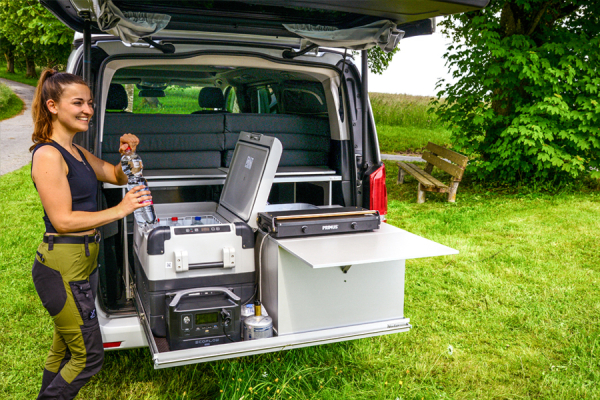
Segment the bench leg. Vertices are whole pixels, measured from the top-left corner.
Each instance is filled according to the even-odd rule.
[[[403,184],[405,173],[405,171],[403,169],[399,167],[397,182],[397,184]]]
[[[420,183],[418,184],[417,199],[417,203],[420,204],[425,202],[425,192],[422,187],[422,184]]]
[[[457,181],[453,180],[450,186],[448,193],[448,202],[455,202],[456,195],[458,186],[460,182],[461,181]]]

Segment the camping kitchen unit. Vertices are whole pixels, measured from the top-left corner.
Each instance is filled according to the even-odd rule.
[[[130,217],[101,228],[103,236],[98,262],[100,280],[97,301],[98,317],[106,350],[148,346],[156,369],[401,332],[411,329],[404,312],[405,260],[453,254],[457,251],[386,223],[387,203],[385,168],[380,157],[375,126],[367,94],[367,49],[376,46],[390,52],[402,38],[433,33],[436,17],[483,8],[489,0],[310,1],[240,0],[236,1],[98,0],[39,0],[54,15],[77,32],[67,71],[82,75],[92,88],[97,107],[89,129],[75,139],[97,156],[115,165],[119,160],[119,136],[128,132],[140,137],[139,151],[160,222],[153,226],[140,226]],[[121,201],[126,189],[105,183],[99,188],[99,206],[110,207]],[[353,50],[361,52],[361,73],[353,60]]]

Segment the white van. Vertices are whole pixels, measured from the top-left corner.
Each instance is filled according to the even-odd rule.
[[[75,139],[100,158],[117,164],[119,136],[127,132],[138,135],[146,176],[161,224],[150,231],[140,228],[131,217],[104,227],[99,258],[100,286],[96,305],[106,350],[149,346],[155,369],[400,332],[410,329],[409,320],[404,317],[404,271],[405,259],[454,254],[454,250],[386,224],[387,202],[384,165],[380,159],[376,131],[367,94],[365,48],[377,44],[389,51],[401,38],[433,33],[434,17],[483,8],[489,0],[309,1],[240,0],[236,1],[100,0],[40,0],[44,6],[78,33],[67,71],[82,75],[92,86],[97,108],[89,130]],[[244,341],[244,317],[258,298],[271,319],[272,337]],[[119,203],[126,188],[105,184],[100,191],[100,206],[109,207]],[[296,235],[278,236],[274,216],[281,221],[301,218]],[[362,50],[362,75],[354,63],[351,51],[330,48],[335,46]],[[260,224],[259,217],[273,224],[272,229]],[[366,221],[377,226],[357,230]]]

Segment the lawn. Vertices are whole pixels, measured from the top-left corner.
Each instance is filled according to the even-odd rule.
[[[379,142],[381,152],[389,154],[400,153],[406,153],[410,154],[421,153],[429,141],[446,147],[451,144],[450,133],[439,119],[431,112],[430,97],[422,96],[413,96],[401,94],[369,93],[372,109],[376,123]]]
[[[19,114],[23,110],[24,104],[22,100],[15,94],[12,91],[9,87],[5,85],[0,83],[0,121],[8,119],[13,117]]]
[[[396,164],[388,162],[389,223],[459,250],[460,255],[407,261],[405,311],[414,329],[405,333],[230,360],[153,371],[147,348],[107,353],[103,370],[82,390],[79,399],[457,399],[600,399],[600,253],[597,248],[600,229],[600,191],[587,188],[552,194],[502,187],[491,190],[466,181],[460,185],[457,204],[446,203],[443,195],[429,194],[426,204],[416,205],[416,182],[410,177],[402,187],[395,184]],[[29,177],[29,166],[0,178],[0,399],[34,399],[52,334],[51,322],[33,288],[30,272],[34,253],[43,232],[42,210]]]

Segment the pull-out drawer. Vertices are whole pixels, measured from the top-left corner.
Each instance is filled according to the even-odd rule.
[[[381,228],[374,232],[278,240],[259,234],[255,248],[257,259],[260,258],[261,294],[263,304],[273,319],[275,331],[274,337],[249,341],[210,345],[190,349],[171,351],[165,338],[154,337],[143,306],[136,289],[135,301],[141,323],[152,354],[155,369],[217,360],[362,338],[406,331],[410,329],[409,319],[404,317],[404,275],[406,259],[454,254],[459,253],[452,249],[383,223]]]

